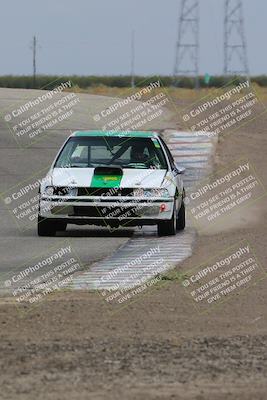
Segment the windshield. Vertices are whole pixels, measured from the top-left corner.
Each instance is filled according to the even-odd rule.
[[[62,150],[54,166],[60,168],[94,168],[100,166],[115,166],[124,168],[145,169],[143,168],[167,169],[167,165],[165,157],[159,141],[155,138],[99,137],[71,137]]]

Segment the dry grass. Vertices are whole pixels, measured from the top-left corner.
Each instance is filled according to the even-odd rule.
[[[203,88],[197,91],[192,89],[182,88],[173,88],[168,87],[166,88],[159,88],[153,90],[153,95],[163,91],[174,101],[178,100],[179,101],[190,102],[199,101],[200,99],[205,97],[222,95],[226,90],[222,88]],[[91,94],[111,97],[124,98],[137,92],[141,89],[137,88],[134,89],[130,88],[125,88],[109,87],[102,85],[91,87],[86,89],[82,89],[77,86],[73,87],[68,91],[79,93],[86,93]],[[259,99],[264,102],[267,102],[267,87],[261,87],[253,82],[252,86],[254,91]],[[146,96],[143,96],[144,101]]]

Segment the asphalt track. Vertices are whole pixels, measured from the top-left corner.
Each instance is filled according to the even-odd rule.
[[[83,227],[69,226],[66,232],[57,234],[56,238],[38,238],[36,231],[36,222],[26,225],[20,225],[14,219],[12,205],[7,204],[6,198],[13,192],[18,190],[34,176],[43,176],[63,142],[69,135],[71,131],[82,129],[99,129],[100,125],[91,117],[111,104],[116,100],[103,96],[95,96],[83,94],[78,94],[79,102],[72,116],[58,126],[47,130],[40,140],[29,142],[17,141],[11,131],[12,125],[6,123],[4,116],[12,110],[43,93],[42,91],[7,89],[0,89],[0,111],[2,115],[0,119],[0,172],[1,178],[0,187],[1,197],[0,210],[1,216],[0,239],[0,294],[10,293],[6,283],[14,273],[22,271],[39,259],[48,254],[51,249],[59,248],[69,243],[81,262],[82,276],[90,271],[92,265],[97,267],[106,265],[96,262],[108,259],[108,269],[111,265],[109,256],[116,258],[112,268],[116,267],[121,253],[115,251],[119,248],[128,251],[126,246],[132,246],[141,241],[145,246],[148,239],[158,243],[155,228],[139,232],[135,230],[119,229],[114,232],[104,228]],[[186,178],[188,186],[196,181],[196,176],[191,172],[197,170],[207,174],[210,167],[214,148],[214,142],[209,142],[203,151],[203,139],[175,131],[175,122],[171,123],[171,116],[166,110],[162,118],[144,129],[153,129],[164,130],[173,153],[177,160],[188,167]],[[179,252],[179,235],[171,250],[185,256],[191,255],[194,232],[189,228],[184,234],[187,250]],[[196,153],[192,153],[190,143],[196,143],[201,142]],[[78,280],[74,282],[74,287],[79,287],[81,271],[77,271]],[[164,239],[166,250],[169,244],[173,243],[173,239]],[[82,280],[84,288],[88,284],[88,276]],[[89,280],[89,287],[94,287],[95,282],[91,285]],[[180,144],[177,148],[177,139]],[[175,264],[180,260],[176,259]],[[187,139],[183,140],[184,135]],[[37,193],[37,189],[33,193]]]

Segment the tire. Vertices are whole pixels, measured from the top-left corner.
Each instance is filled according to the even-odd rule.
[[[38,236],[55,236],[57,230],[58,231],[64,231],[66,228],[67,224],[64,222],[56,221],[56,222],[50,219],[43,218],[39,216],[38,217],[38,225],[37,229],[38,233]]]
[[[185,229],[185,207],[184,202],[183,200],[179,211],[177,217],[176,227],[177,231],[180,231]]]
[[[160,236],[167,236],[174,235],[176,234],[177,224],[177,214],[175,206],[175,201],[174,203],[174,207],[173,214],[171,220],[163,221],[158,222],[157,229],[159,237]]]

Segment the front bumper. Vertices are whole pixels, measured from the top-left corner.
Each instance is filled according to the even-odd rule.
[[[70,223],[79,223],[107,225],[136,225],[153,224],[161,220],[170,220],[173,214],[174,198],[150,198],[116,197],[111,198],[99,197],[70,197],[54,196],[50,198],[46,197],[41,197],[40,202],[39,213],[41,217],[46,218],[59,220],[60,219]]]

